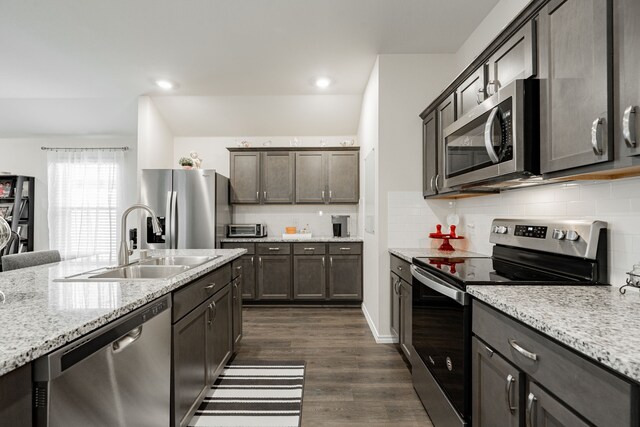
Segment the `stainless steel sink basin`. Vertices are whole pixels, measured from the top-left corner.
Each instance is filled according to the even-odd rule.
[[[88,279],[121,279],[125,280],[130,279],[164,279],[188,270],[192,267],[183,265],[160,266],[154,265],[132,265],[113,269],[98,274],[90,275]]]
[[[205,263],[221,256],[218,255],[216,256],[170,256],[166,257],[150,258],[140,261],[140,265],[174,266],[184,266],[195,267]]]

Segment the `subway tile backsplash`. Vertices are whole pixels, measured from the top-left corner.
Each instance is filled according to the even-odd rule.
[[[424,200],[420,192],[389,192],[388,230],[388,247],[432,247],[435,243],[426,236],[438,223],[445,224],[448,213],[456,212],[460,217],[459,234],[466,236],[465,240],[453,242],[456,247],[486,254],[492,253],[489,238],[491,220],[497,217],[507,217],[589,219],[607,221],[609,231],[609,280],[612,285],[622,286],[633,265],[640,262],[640,178],[606,181],[585,181],[546,185],[535,187],[508,191],[495,195],[461,199],[451,202],[444,200]]]
[[[269,236],[278,237],[282,235],[286,226],[295,226],[300,230],[308,225],[313,235],[317,237],[332,236],[331,215],[350,215],[349,229],[352,237],[356,237],[358,233],[358,205],[235,205],[233,209],[233,222],[241,224],[266,223]]]

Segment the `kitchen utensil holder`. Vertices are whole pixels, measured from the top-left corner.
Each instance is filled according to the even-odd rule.
[[[628,277],[626,280],[626,284],[619,289],[619,290],[621,294],[625,294],[626,292],[626,287],[640,288],[640,275],[636,274],[633,272],[627,272]]]

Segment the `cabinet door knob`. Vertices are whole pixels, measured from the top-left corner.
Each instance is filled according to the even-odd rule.
[[[535,410],[534,406],[537,399],[533,393],[528,394],[527,402],[528,400],[527,408],[526,413],[527,411],[526,423],[527,427],[534,427],[535,425]]]
[[[623,121],[622,123],[623,135],[626,145],[631,148],[636,147],[636,125],[635,121],[636,107],[634,106],[628,106],[625,110],[623,114]]]
[[[215,282],[213,282],[204,287],[205,290],[209,291],[215,288],[216,285]]]
[[[510,413],[514,414],[516,409],[518,409],[514,406],[512,406],[511,399],[511,395],[512,387],[515,382],[514,378],[510,373],[507,377],[506,381],[506,390],[505,388],[506,396],[506,403]]]

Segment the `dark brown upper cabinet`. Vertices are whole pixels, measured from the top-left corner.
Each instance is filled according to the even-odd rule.
[[[296,199],[296,203],[324,203],[326,198],[326,183],[325,181],[326,159],[323,152],[299,152],[295,154],[296,158]]]
[[[293,203],[294,199],[294,166],[295,158],[294,153],[285,151],[283,152],[262,152],[261,165],[262,172],[261,181],[261,197],[262,203],[269,204],[284,204]]]
[[[437,194],[435,183],[436,176],[438,172],[438,160],[437,156],[438,148],[438,137],[437,128],[436,111],[432,111],[423,121],[423,196],[428,197]]]
[[[456,120],[456,98],[455,94],[451,94],[448,98],[443,101],[436,109],[437,113],[437,136],[438,134],[437,145],[438,171],[434,180],[434,185],[436,193],[446,193],[452,191],[451,189],[445,188],[443,186],[445,176],[446,164],[444,137],[444,130]]]
[[[359,152],[326,152],[327,160],[327,177],[328,203],[359,203]]]
[[[550,173],[613,160],[613,139],[612,112],[610,108],[612,89],[611,62],[611,0],[555,0],[549,2],[541,11],[538,19],[539,49],[540,108],[541,140],[541,172]]]
[[[230,152],[230,163],[231,203],[236,204],[260,204],[260,173],[261,153],[257,152]]]
[[[526,79],[535,75],[537,71],[537,55],[536,48],[537,38],[535,21],[529,21],[495,52],[486,63],[487,74],[488,80],[485,87],[485,92],[487,97],[494,95],[500,88],[507,85],[517,79]]]
[[[485,75],[485,67],[483,66],[479,68],[460,85],[456,90],[457,112],[457,117],[461,117],[475,107],[483,102],[486,96],[485,89],[486,82]]]

